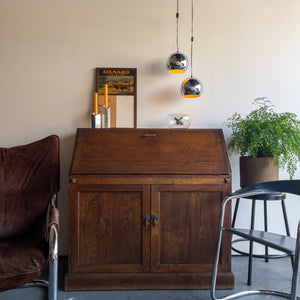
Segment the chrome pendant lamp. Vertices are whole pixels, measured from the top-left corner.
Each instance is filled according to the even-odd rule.
[[[193,34],[193,0],[190,1],[192,1],[191,10],[192,15],[191,18],[191,77],[184,80],[181,86],[181,93],[184,98],[195,98],[200,97],[203,91],[203,86],[201,82],[197,79],[193,77],[192,63],[193,51],[193,43],[194,39]]]
[[[188,60],[185,55],[180,52],[179,53],[178,38],[178,33],[179,13],[179,0],[177,0],[177,11],[176,15],[177,23],[176,40],[177,46],[177,52],[170,55],[167,60],[166,64],[167,70],[171,73],[179,74],[180,73],[185,73],[188,67]]]

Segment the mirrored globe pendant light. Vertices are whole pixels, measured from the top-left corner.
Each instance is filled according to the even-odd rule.
[[[193,33],[193,0],[192,0],[192,4],[191,6],[192,10],[191,25],[191,77],[184,80],[181,86],[181,93],[184,98],[195,98],[200,97],[203,91],[203,86],[201,82],[197,79],[193,77],[192,63],[193,51],[193,40],[194,42]]]
[[[167,70],[171,73],[177,74],[181,73],[185,73],[188,67],[188,60],[185,55],[180,52],[179,53],[178,38],[178,33],[179,13],[179,0],[177,0],[177,11],[176,15],[177,23],[176,40],[177,46],[177,52],[170,55],[167,60],[166,64]]]

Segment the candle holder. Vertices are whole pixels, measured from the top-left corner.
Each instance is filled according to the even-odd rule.
[[[101,128],[101,121],[102,117],[101,114],[94,115],[96,114],[94,113],[92,113],[91,116],[91,127],[94,128]]]
[[[103,106],[102,111],[102,122],[101,127],[104,128],[110,128],[111,126],[111,108],[109,107],[105,108],[105,106]]]

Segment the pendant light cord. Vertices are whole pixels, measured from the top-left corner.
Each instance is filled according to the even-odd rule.
[[[192,62],[193,60],[193,43],[194,39],[193,34],[193,0],[190,1],[192,2],[191,9],[191,79],[193,76]]]
[[[177,52],[179,52],[179,41],[178,37],[179,33],[178,27],[179,29],[179,0],[177,0],[177,11],[176,15],[177,23],[176,40],[177,48]]]

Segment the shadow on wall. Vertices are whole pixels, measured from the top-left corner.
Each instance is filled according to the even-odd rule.
[[[159,60],[161,61],[157,61],[153,62],[152,63],[145,66],[144,65],[142,69],[139,73],[139,75],[153,75],[155,76],[168,75],[168,73],[166,67],[166,62]]]
[[[154,96],[154,101],[161,105],[163,103],[168,103],[171,101],[178,100],[180,96],[179,92],[178,91],[178,86],[171,86],[161,90],[155,95]]]
[[[72,158],[73,151],[75,138],[75,134],[73,134],[68,136],[60,137],[60,190],[58,196],[58,207],[60,211],[60,222],[59,245],[59,255],[67,255],[68,243],[68,230],[67,232],[68,226],[68,217],[67,219],[68,213],[68,175]]]

